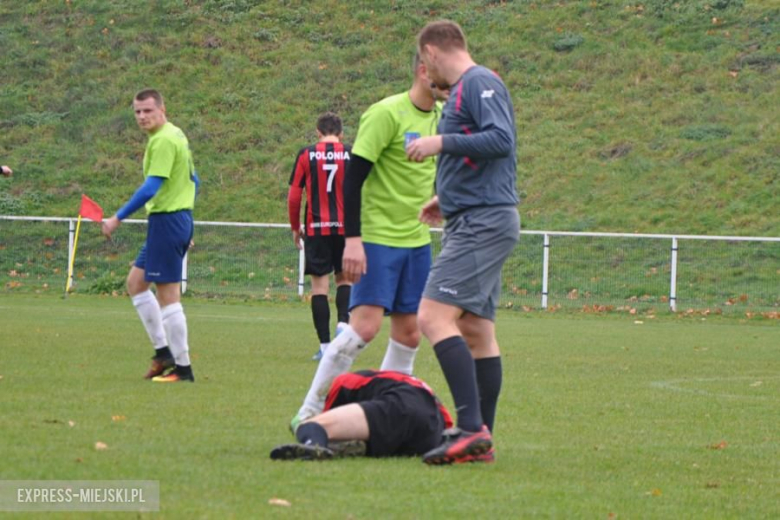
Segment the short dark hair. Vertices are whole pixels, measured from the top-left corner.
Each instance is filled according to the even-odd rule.
[[[325,112],[324,114],[320,115],[317,121],[317,129],[323,136],[337,136],[342,133],[342,120],[338,115],[332,112]]]
[[[439,20],[427,24],[420,32],[417,37],[418,49],[422,50],[425,45],[433,45],[444,51],[459,50],[467,50],[467,44],[465,35],[462,29],[456,22],[449,20]]]
[[[137,101],[143,101],[150,98],[153,98],[157,107],[161,107],[164,106],[164,101],[162,96],[158,90],[148,88],[140,91],[135,95],[134,99]]]

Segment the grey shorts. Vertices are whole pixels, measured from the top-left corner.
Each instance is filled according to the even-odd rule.
[[[511,206],[471,208],[447,221],[442,239],[442,249],[440,255],[436,258],[429,274],[423,297],[453,306],[487,319],[494,320],[501,293],[501,269],[519,239],[520,221],[517,209]]]

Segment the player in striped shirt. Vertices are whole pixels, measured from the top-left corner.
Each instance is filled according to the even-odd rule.
[[[288,212],[294,243],[299,250],[303,247],[305,255],[305,273],[311,277],[312,289],[311,307],[314,326],[321,345],[312,359],[319,360],[330,342],[330,310],[328,302],[329,284],[329,273],[335,273],[336,289],[336,305],[339,325],[337,331],[348,321],[348,309],[351,285],[342,274],[342,258],[344,247],[344,219],[343,186],[344,174],[350,159],[350,147],[342,143],[342,121],[338,115],[328,112],[321,115],[317,121],[318,142],[299,151],[290,179],[290,186],[288,194]],[[305,223],[301,225],[300,214],[302,194],[305,189],[306,195]]]
[[[365,455],[371,457],[418,456],[439,445],[446,430],[452,426],[452,419],[449,413],[424,381],[400,372],[363,370],[343,374],[335,378],[327,396],[324,412],[301,424],[296,431],[297,443],[280,445],[274,448],[269,456],[276,460],[325,460],[340,455]]]

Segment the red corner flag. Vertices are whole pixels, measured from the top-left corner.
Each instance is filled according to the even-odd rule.
[[[87,218],[96,222],[102,222],[103,218],[103,209],[94,201],[82,193],[81,207],[80,205],[79,215],[85,218]]]

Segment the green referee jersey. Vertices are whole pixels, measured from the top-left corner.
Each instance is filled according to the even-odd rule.
[[[431,243],[429,227],[418,220],[420,208],[432,197],[436,166],[434,156],[420,163],[407,159],[405,149],[406,139],[435,135],[440,112],[440,107],[428,112],[420,110],[411,101],[407,92],[386,98],[371,106],[361,117],[359,128],[352,152],[374,163],[373,168],[362,188],[361,233],[363,241],[393,247],[418,247]]]
[[[187,138],[180,128],[168,122],[150,136],[145,152],[143,166],[144,177],[152,176],[161,177],[166,179],[155,196],[145,204],[148,213],[164,213],[182,210],[193,209],[196,189],[193,177],[194,165]]]

